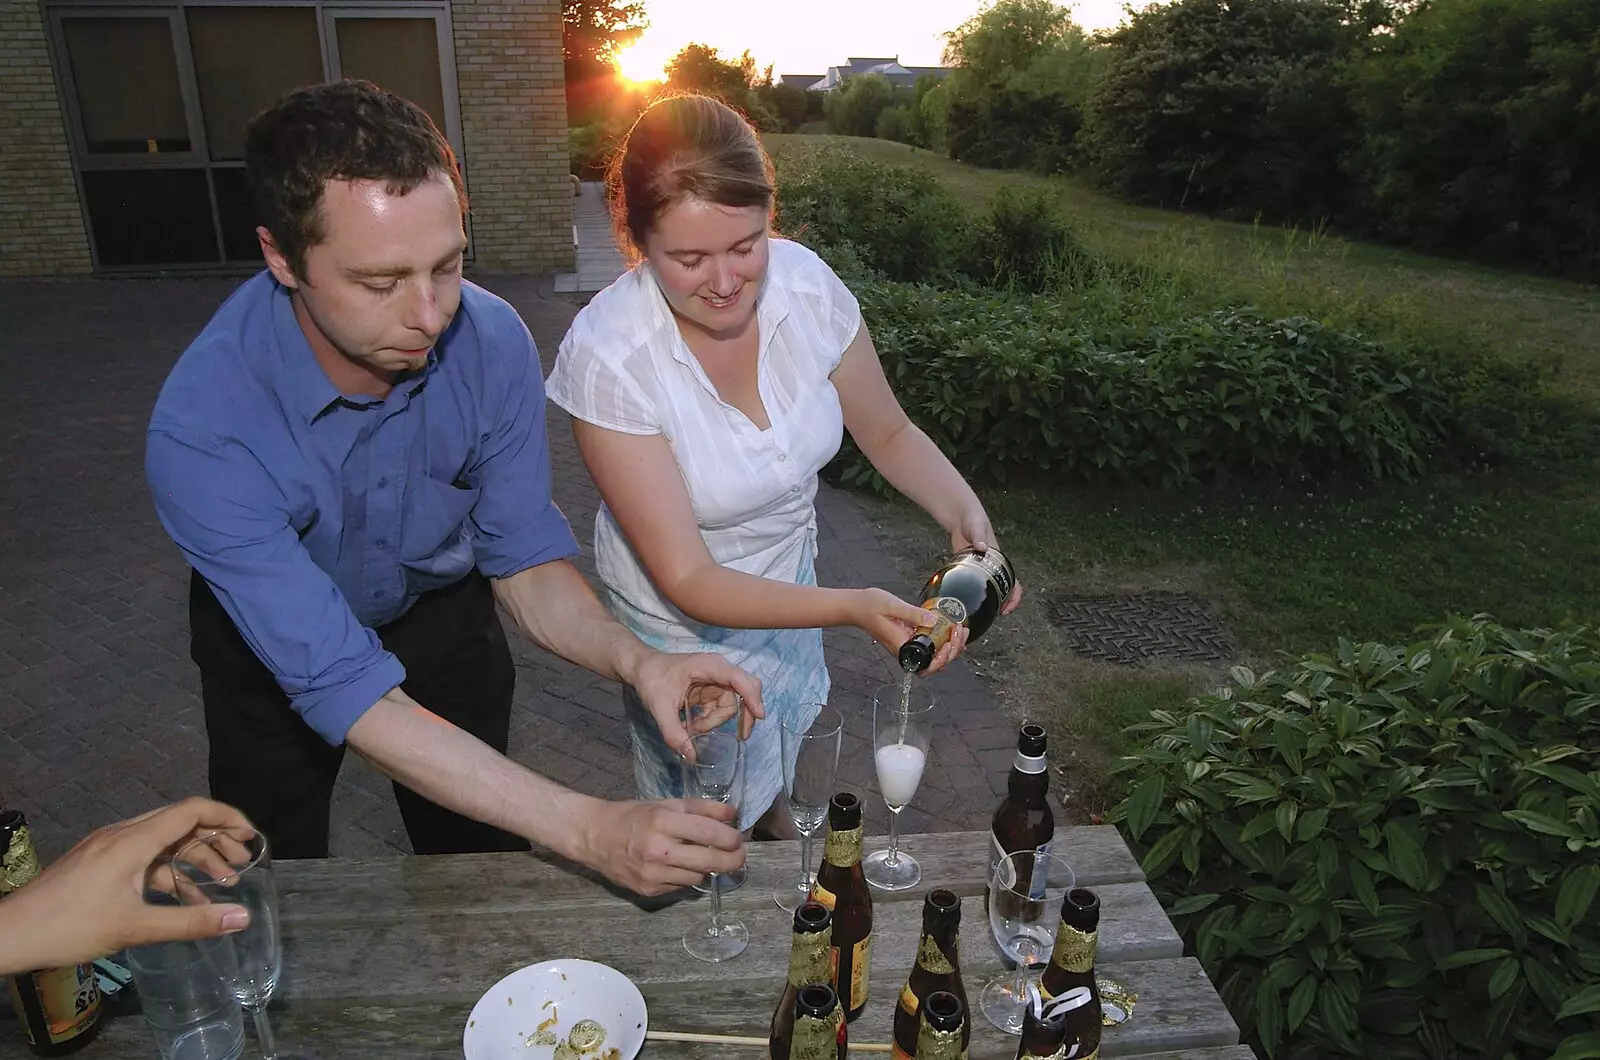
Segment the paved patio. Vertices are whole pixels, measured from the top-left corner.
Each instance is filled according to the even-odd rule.
[[[0,285],[0,332],[6,339],[8,410],[0,429],[6,459],[0,465],[0,803],[25,809],[46,857],[56,856],[87,830],[206,789],[206,743],[195,671],[187,656],[186,566],[154,517],[142,478],[143,437],[149,410],[169,366],[236,282],[211,279]],[[610,797],[631,795],[631,771],[617,687],[536,648],[512,632],[519,673],[511,748],[514,758],[575,788]],[[902,821],[906,831],[983,827],[1004,785],[1015,734],[971,671],[959,666],[935,679],[946,710],[924,785]],[[848,719],[840,786],[871,791],[870,691],[895,672],[889,656],[858,632],[830,631],[827,640],[838,705]],[[825,488],[819,500],[822,582],[834,585],[877,585],[909,595],[861,510],[847,495]],[[407,842],[388,783],[351,755],[335,796],[333,854],[368,855],[406,850]],[[551,279],[478,277],[520,310],[548,363],[579,303],[555,293]],[[587,551],[598,498],[571,440],[568,419],[552,406],[550,431],[556,495]],[[868,800],[870,830],[887,830],[887,813],[876,798]]]

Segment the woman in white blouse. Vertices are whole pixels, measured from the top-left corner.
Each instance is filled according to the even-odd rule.
[[[893,653],[930,615],[882,590],[820,588],[815,579],[817,473],[838,452],[844,427],[882,476],[941,523],[955,548],[998,544],[982,503],[944,455],[908,420],[888,385],[855,299],[828,266],[807,247],[769,234],[774,198],[772,166],[752,128],[733,110],[706,97],[685,96],[654,103],[635,124],[611,166],[609,192],[617,236],[636,264],[577,314],[546,386],[551,399],[572,414],[575,439],[604,500],[595,529],[596,560],[608,603],[620,621],[651,646],[670,651],[717,651],[762,680],[765,714],[749,736],[746,798],[740,827],[767,836],[794,836],[783,792],[779,718],[797,716],[808,725],[829,691],[820,627],[857,625]],[[626,692],[640,798],[681,795],[676,754],[637,698]],[[929,668],[935,671],[959,654],[966,637],[959,633]]]

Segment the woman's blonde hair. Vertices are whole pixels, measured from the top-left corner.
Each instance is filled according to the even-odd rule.
[[[620,247],[631,263],[641,260],[648,233],[664,211],[689,198],[732,208],[759,206],[771,214],[775,198],[775,181],[772,163],[752,126],[738,111],[715,99],[699,95],[682,95],[657,100],[638,118],[612,158],[607,173],[607,192],[613,227]]]

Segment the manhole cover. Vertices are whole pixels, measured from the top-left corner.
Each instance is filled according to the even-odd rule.
[[[1155,661],[1219,662],[1233,658],[1233,641],[1207,602],[1187,594],[1172,592],[1148,592],[1116,595],[1064,595],[1055,597],[1051,610],[1070,647],[1078,654],[1121,664]]]

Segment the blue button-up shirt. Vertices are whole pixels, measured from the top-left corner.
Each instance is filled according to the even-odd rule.
[[[491,577],[504,577],[578,552],[569,524],[551,499],[542,374],[532,335],[509,304],[464,281],[460,309],[421,371],[400,378],[385,399],[342,396],[321,369],[295,317],[288,292],[265,271],[239,287],[180,358],[159,394],[147,435],[146,474],[160,520],[308,724],[334,746],[365,711],[405,678],[404,668],[372,630],[401,616],[423,592],[456,582],[475,566]]]

